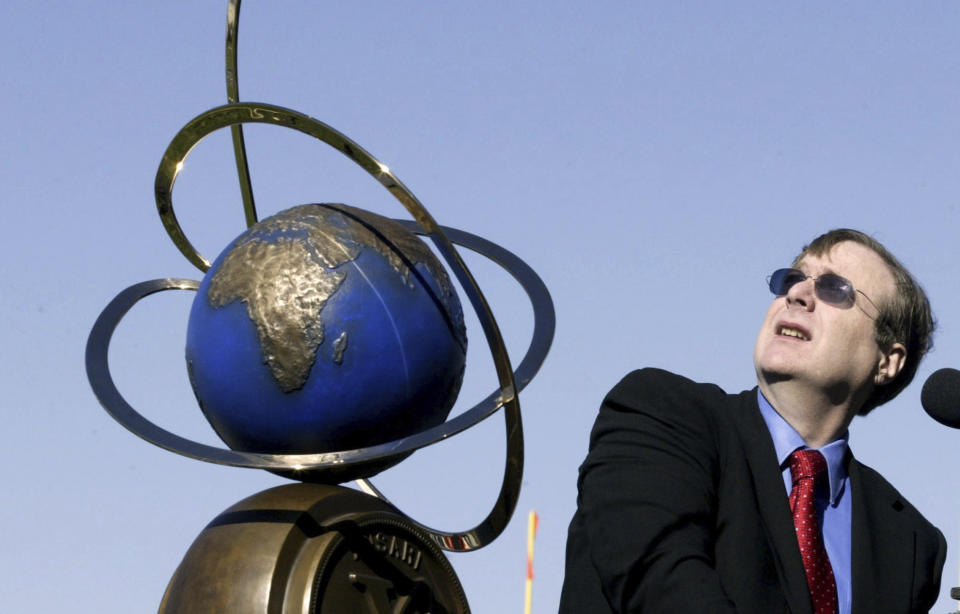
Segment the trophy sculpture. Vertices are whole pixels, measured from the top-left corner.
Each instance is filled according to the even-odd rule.
[[[138,283],[119,293],[105,308],[91,330],[86,349],[86,368],[94,392],[105,409],[127,429],[157,446],[202,461],[271,471],[295,482],[252,495],[219,514],[197,537],[171,579],[158,610],[163,614],[227,612],[234,614],[331,614],[336,612],[457,613],[470,611],[462,587],[442,551],[471,551],[490,543],[505,529],[519,497],[523,460],[523,438],[517,393],[534,377],[550,347],[555,324],[552,302],[540,277],[515,255],[475,235],[438,225],[418,200],[387,167],[346,136],[323,123],[292,110],[267,104],[238,101],[236,46],[240,0],[229,1],[226,65],[228,104],[208,110],[192,120],[171,140],[156,174],[155,195],[160,217],[175,246],[205,275],[202,281],[169,278]],[[181,438],[146,419],[125,401],[113,382],[106,360],[112,334],[126,312],[139,300],[164,289],[196,291],[188,322],[186,353],[188,376],[202,411],[227,449]],[[468,428],[502,408],[506,426],[506,464],[500,492],[490,512],[475,528],[441,532],[420,524],[396,509],[368,478],[418,450]],[[244,123],[272,124],[303,132],[342,152],[376,179],[406,208],[415,221],[395,220],[344,204],[309,204],[292,207],[260,221],[254,205],[242,130]],[[172,205],[172,185],[190,150],[209,133],[230,126],[248,228],[212,263],[197,252],[182,231]],[[536,323],[526,355],[514,372],[492,313],[454,243],[495,260],[521,284],[532,302]],[[446,267],[418,235],[428,236],[469,299],[489,344],[499,381],[496,389],[478,404],[447,420],[464,375],[467,341],[462,308]],[[355,479],[361,490],[337,485]]]

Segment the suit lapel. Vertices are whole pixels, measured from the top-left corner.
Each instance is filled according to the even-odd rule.
[[[901,613],[914,611],[912,602],[916,535],[912,528],[905,523],[902,515],[903,503],[887,489],[883,489],[872,471],[851,459],[848,466],[852,496],[852,570],[853,614]]]
[[[773,551],[781,584],[790,609],[795,614],[812,614],[812,606],[789,504],[782,477],[777,461],[773,443],[759,410],[756,389],[739,394],[739,405],[735,413],[754,484],[755,493],[764,528]]]

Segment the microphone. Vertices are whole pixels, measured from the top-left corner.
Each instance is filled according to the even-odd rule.
[[[952,428],[960,428],[960,370],[952,368],[941,368],[929,376],[923,386],[921,394],[921,403],[924,409],[932,418],[941,423]],[[950,598],[960,600],[960,587],[953,587],[950,591]],[[950,614],[960,614],[960,611],[955,611]]]
[[[929,376],[923,386],[921,394],[921,404],[928,415],[940,423],[949,427],[960,429],[960,370],[952,368],[941,368]]]

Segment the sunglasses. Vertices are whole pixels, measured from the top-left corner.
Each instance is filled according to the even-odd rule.
[[[853,306],[856,302],[856,293],[860,294],[880,313],[874,302],[863,292],[855,289],[850,281],[843,277],[829,272],[819,276],[808,276],[800,270],[789,268],[775,270],[768,278],[769,290],[778,297],[786,295],[792,287],[809,279],[814,280],[814,288],[817,298],[831,305],[845,309]],[[865,311],[868,317],[875,318]]]

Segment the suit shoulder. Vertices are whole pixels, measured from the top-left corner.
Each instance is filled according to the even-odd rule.
[[[721,402],[730,396],[717,385],[697,382],[665,370],[654,368],[645,368],[629,372],[608,394],[604,403],[630,404],[638,402],[656,402],[660,400],[683,401],[713,405]]]
[[[875,493],[879,493],[883,500],[887,501],[894,511],[904,515],[914,526],[924,531],[932,538],[939,536],[939,540],[943,540],[942,533],[924,517],[922,513],[911,504],[908,499],[904,496],[885,478],[879,472],[864,464],[854,460],[865,488]]]
[[[645,368],[628,373],[606,396],[601,406],[592,439],[611,429],[628,428],[640,428],[648,430],[655,424],[663,427],[697,431],[714,437],[718,432],[729,432],[729,421],[734,420],[740,409],[754,402],[750,391],[731,396],[714,384],[695,382],[687,378],[664,370],[653,368]]]

